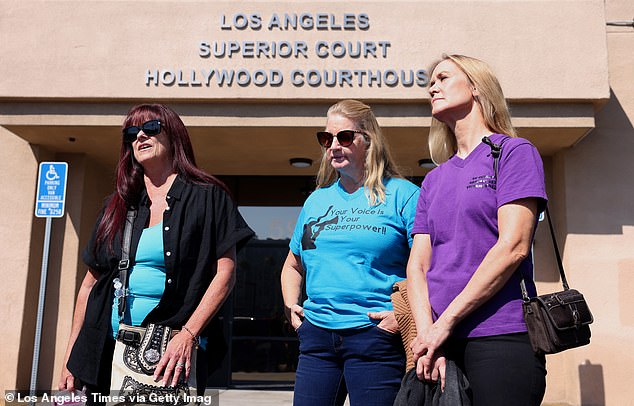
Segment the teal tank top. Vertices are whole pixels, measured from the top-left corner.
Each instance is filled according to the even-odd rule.
[[[134,265],[129,272],[129,293],[126,310],[123,321],[127,325],[140,326],[145,318],[158,304],[164,292],[166,273],[165,265],[162,226],[162,222],[156,225],[143,230],[138,246]],[[113,335],[116,339],[119,325],[118,300],[114,298],[112,306],[112,315],[111,320]]]

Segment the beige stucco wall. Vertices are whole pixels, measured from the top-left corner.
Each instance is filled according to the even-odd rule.
[[[12,62],[0,65],[0,97],[27,98],[47,98],[54,97],[98,99],[155,98],[209,100],[244,99],[339,99],[351,96],[364,99],[420,99],[428,96],[421,86],[385,86],[295,86],[291,84],[291,70],[350,70],[425,69],[444,52],[462,53],[483,58],[496,67],[507,96],[513,100],[585,100],[607,98],[604,28],[604,6],[601,0],[552,1],[548,0],[489,1],[439,0],[370,2],[353,0],[348,2],[198,1],[177,2],[165,1],[7,1],[0,3],[3,20],[0,30],[4,59]],[[200,42],[305,41],[307,54],[288,58],[277,56],[243,57],[239,55],[205,58],[199,55]],[[280,86],[217,86],[214,75],[211,85],[192,85],[191,70],[213,69],[279,70],[285,79]],[[380,41],[391,42],[387,50],[368,57],[319,57],[315,48],[318,41],[339,42],[370,41],[381,51]],[[288,29],[268,28],[275,13],[282,19],[285,13],[308,13],[316,20],[319,13],[327,14],[326,29]],[[184,84],[167,86],[146,85],[145,75],[148,70],[184,71]],[[237,29],[231,22],[239,14],[260,16],[261,29]],[[360,21],[362,13],[368,17],[367,29],[357,24],[350,30],[334,29],[330,17],[340,27],[346,13],[355,15],[354,21]],[[6,80],[18,73],[20,80]],[[223,29],[222,17],[230,28]]]
[[[555,156],[558,180],[555,184],[561,240],[565,243],[564,262],[569,274],[569,284],[584,293],[595,316],[595,322],[592,327],[593,336],[591,345],[549,358],[550,365],[558,364],[556,374],[550,367],[547,399],[585,405],[634,405],[632,382],[634,371],[634,356],[630,350],[634,345],[634,319],[632,311],[634,286],[634,190],[631,183],[634,172],[634,71],[634,28],[606,27],[609,60],[611,97],[607,105],[596,114],[596,128],[574,147],[559,153]],[[631,19],[634,14],[634,3],[626,1],[607,1],[606,6],[606,19],[610,21]]]
[[[31,234],[33,223],[33,198],[35,190],[37,160],[33,151],[27,143],[10,132],[0,128],[0,158],[3,170],[8,175],[0,177],[0,190],[2,194],[3,208],[0,212],[0,242],[4,248],[0,253],[0,278],[3,282],[2,307],[0,314],[0,323],[3,327],[3,332],[0,336],[0,358],[3,372],[0,376],[0,392],[4,393],[4,389],[13,389],[16,385],[16,376],[19,368],[20,346],[22,334],[22,319],[24,308],[25,297],[34,294],[31,288],[27,288],[27,281],[29,274],[31,247]]]
[[[0,127],[2,169],[11,175],[3,176],[0,182],[5,209],[0,212],[0,244],[6,248],[0,256],[0,277],[3,281],[2,311],[0,315],[0,322],[5,328],[0,343],[0,356],[3,372],[0,376],[0,391],[17,389],[28,390],[31,382],[31,370],[44,240],[45,220],[34,218],[34,196],[39,161],[63,161],[69,163],[66,206],[66,215],[62,218],[52,220],[48,264],[45,309],[43,321],[37,384],[38,389],[45,390],[56,387],[66,344],[68,340],[77,290],[85,272],[85,268],[79,259],[79,254],[91,232],[95,217],[104,197],[112,188],[111,169],[105,170],[86,159],[80,154],[54,154],[44,149],[31,146],[15,135]]]

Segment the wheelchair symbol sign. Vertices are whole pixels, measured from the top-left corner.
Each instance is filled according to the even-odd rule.
[[[55,165],[51,164],[48,164],[49,168],[45,176],[47,181],[52,181],[60,179],[60,177],[57,173],[56,168],[55,170]]]
[[[38,187],[36,197],[35,217],[62,217],[64,213],[67,174],[68,166],[67,162],[42,162],[39,167],[38,182]]]

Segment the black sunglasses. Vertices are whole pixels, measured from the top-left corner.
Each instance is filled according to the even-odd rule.
[[[150,120],[144,123],[140,126],[130,126],[123,129],[123,141],[127,143],[131,143],[135,141],[139,132],[143,131],[145,135],[150,136],[154,136],[158,135],[161,131],[161,122],[157,119],[153,119],[155,120]]]
[[[365,133],[360,131],[350,130],[343,130],[335,135],[329,132],[325,131],[317,132],[317,138],[320,145],[325,148],[330,148],[335,137],[337,138],[339,144],[344,147],[348,147],[353,143],[356,132],[357,133],[365,135]]]

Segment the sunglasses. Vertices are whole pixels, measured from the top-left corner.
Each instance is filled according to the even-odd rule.
[[[139,132],[143,131],[145,135],[150,136],[154,136],[158,135],[161,131],[161,122],[157,119],[153,119],[155,120],[150,120],[144,123],[140,126],[130,126],[123,129],[123,141],[127,143],[131,143],[135,141]]]
[[[365,135],[365,133],[360,131],[350,130],[343,130],[335,135],[329,132],[325,131],[317,132],[317,138],[320,145],[325,148],[330,148],[332,144],[334,138],[336,137],[339,144],[343,147],[347,147],[353,144],[354,138],[357,133]]]

